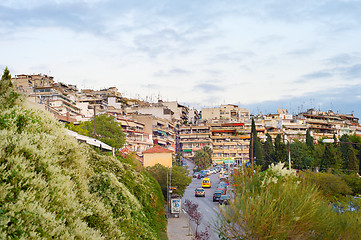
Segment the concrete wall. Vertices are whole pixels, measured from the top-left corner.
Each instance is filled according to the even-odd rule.
[[[152,166],[153,166],[159,163],[160,164],[167,167],[172,167],[172,153],[144,153],[143,157],[144,161],[143,165],[145,166],[143,167]]]

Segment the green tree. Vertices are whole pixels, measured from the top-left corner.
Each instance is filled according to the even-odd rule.
[[[267,136],[266,140],[264,144],[264,155],[265,159],[264,166],[263,170],[267,169],[271,163],[274,163],[273,157],[274,155],[274,148],[272,138],[268,132],[266,135]]]
[[[189,171],[186,169],[182,167],[177,166],[173,166],[172,169],[171,169],[159,164],[154,165],[156,166],[148,167],[146,168],[147,172],[149,172],[158,182],[162,190],[162,192],[165,198],[167,198],[167,173],[168,175],[168,183],[172,186],[178,188],[173,192],[180,195],[183,195],[186,188],[191,182],[192,181],[192,177],[188,176]]]
[[[212,159],[213,152],[211,148],[208,146],[204,146],[202,150],[208,154],[209,155],[209,159]]]
[[[18,100],[19,95],[20,94],[16,93],[14,87],[12,83],[11,78],[10,72],[7,67],[6,67],[1,78],[0,85],[0,109],[6,108],[10,108],[14,106],[16,103],[17,98]]]
[[[313,159],[311,151],[308,145],[303,142],[302,142],[295,140],[290,146],[292,163],[294,168],[301,169],[310,168],[312,165]]]
[[[308,130],[307,128],[306,135],[306,144],[310,150],[314,150],[314,140],[313,138],[310,134],[309,128]]]
[[[341,151],[343,160],[343,167],[348,170],[350,171],[357,172],[359,171],[359,161],[356,156],[354,149],[352,145],[351,138],[347,135],[343,135],[340,140],[345,143],[340,144]]]
[[[324,152],[321,159],[321,163],[320,167],[321,171],[326,171],[330,168],[337,169],[335,168],[339,168],[336,166],[337,160],[337,155],[335,149],[332,144],[326,144]]]
[[[262,169],[266,169],[267,166],[265,164],[263,153],[264,150],[259,138],[255,138],[254,142],[254,156],[256,160],[256,164],[262,167]]]
[[[194,158],[193,156],[193,160],[196,166],[201,169],[204,169],[211,165],[211,161],[212,161],[209,155],[206,151],[200,150],[196,152]]]
[[[118,122],[116,122],[114,117],[106,114],[102,114],[97,116],[96,117],[96,130],[97,138],[101,141],[113,147],[117,150],[123,146],[125,144],[126,140],[125,134],[123,132],[121,126]],[[79,127],[85,130],[86,131],[82,133],[84,133],[88,132],[90,134],[87,136],[94,136],[94,119],[92,119],[92,120],[81,123]]]
[[[288,157],[288,153],[286,143],[285,145],[282,141],[282,137],[279,133],[276,137],[274,146],[275,144],[274,160],[277,162],[286,162],[286,161]]]

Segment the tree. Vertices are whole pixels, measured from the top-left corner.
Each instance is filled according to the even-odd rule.
[[[186,199],[184,203],[184,208],[186,212],[189,216],[191,221],[193,221],[196,225],[195,239],[200,240],[205,239],[209,239],[209,235],[207,227],[206,230],[202,232],[198,232],[198,228],[201,223],[202,218],[202,214],[200,213],[198,209],[199,205],[197,203],[193,203],[193,202],[187,199]]]
[[[286,162],[288,155],[287,146],[282,142],[282,138],[280,134],[279,133],[276,137],[275,141],[275,145],[274,160],[277,162]]]
[[[204,146],[203,149],[203,151],[207,153],[209,155],[209,159],[212,159],[213,152],[211,148],[208,146]]]
[[[356,156],[354,149],[351,142],[351,138],[347,135],[343,135],[340,140],[345,143],[340,144],[343,161],[343,167],[348,170],[358,172],[359,170],[359,161]]]
[[[304,143],[296,140],[291,145],[291,156],[293,167],[299,169],[303,169],[308,168],[313,166],[313,160],[312,153],[308,145]]]
[[[310,134],[309,128],[308,130],[307,128],[306,135],[306,144],[310,150],[314,150],[314,140],[313,138]]]
[[[162,190],[164,197],[167,198],[167,173],[168,175],[168,180],[172,187],[173,186],[178,188],[173,192],[180,195],[183,195],[186,188],[191,182],[192,181],[192,177],[188,176],[189,171],[186,169],[182,167],[177,166],[173,166],[170,174],[170,168],[168,168],[162,165],[158,164],[155,164],[157,165],[151,167],[147,167],[146,169],[158,182]]]
[[[209,153],[203,150],[200,150],[196,152],[194,157],[193,158],[195,165],[199,166],[198,167],[198,168],[203,169],[207,168],[212,162],[212,158],[211,160]]]
[[[96,133],[98,137],[99,140],[113,147],[117,150],[123,146],[125,144],[126,140],[125,134],[123,132],[121,126],[118,122],[116,122],[114,117],[106,114],[102,114],[97,116],[96,117]],[[84,122],[80,124],[80,128],[81,128],[85,130],[90,134],[87,136],[93,136],[94,134],[94,117],[92,120]]]
[[[1,78],[0,85],[0,109],[3,108],[9,108],[13,107],[16,103],[17,98],[18,100],[19,95],[20,94],[16,93],[14,87],[12,83],[11,78],[10,72],[7,67],[6,67]]]
[[[272,140],[272,138],[268,132],[266,135],[266,137],[267,137],[263,147],[264,149],[264,158],[265,156],[264,166],[263,170],[266,170],[270,164],[274,162],[273,158],[274,152],[274,148]]]
[[[337,156],[334,148],[332,144],[326,144],[326,146],[323,155],[322,154],[320,169],[323,171],[325,171],[330,168],[337,168],[336,166],[337,160]]]

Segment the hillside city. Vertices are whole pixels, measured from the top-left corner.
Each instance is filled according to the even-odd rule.
[[[175,152],[180,152],[185,158],[192,158],[197,151],[207,146],[213,150],[212,161],[216,164],[222,164],[226,159],[235,162],[249,162],[249,150],[251,134],[251,117],[254,119],[258,136],[261,141],[265,142],[268,133],[274,140],[278,134],[282,135],[284,140],[290,141],[295,140],[305,141],[307,129],[315,141],[322,139],[332,139],[334,135],[339,137],[345,134],[350,135],[355,134],[361,136],[361,127],[359,123],[359,119],[351,114],[336,113],[331,110],[325,112],[312,109],[293,115],[288,113],[286,109],[278,109],[278,113],[251,115],[250,111],[233,104],[227,104],[212,108],[203,108],[199,111],[174,101],[163,101],[159,99],[156,103],[149,102],[124,97],[115,86],[99,90],[79,89],[74,85],[56,82],[52,76],[41,74],[19,74],[11,79],[18,92],[25,93],[31,101],[40,104],[45,109],[53,114],[55,118],[62,122],[77,124],[90,119],[96,114],[108,114],[114,116],[121,125],[126,137],[126,143],[124,147],[128,150],[137,154],[140,160],[142,153],[155,145],[159,145]]]
[[[0,165],[0,239],[154,239],[169,240],[199,239],[359,239],[360,234],[361,182],[360,170],[361,150],[361,129],[358,118],[353,115],[312,109],[294,114],[288,113],[287,109],[278,109],[276,113],[252,115],[249,110],[233,104],[224,104],[217,107],[197,109],[183,105],[176,101],[162,101],[152,102],[124,97],[115,86],[99,90],[79,89],[74,85],[56,82],[52,76],[40,74],[12,76],[6,67],[0,81]]]

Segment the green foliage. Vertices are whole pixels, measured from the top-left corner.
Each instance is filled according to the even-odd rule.
[[[264,166],[263,170],[265,170],[269,167],[271,163],[274,163],[273,157],[274,155],[274,148],[272,140],[272,138],[268,132],[267,135],[266,133],[267,138],[264,144],[264,160],[265,158]]]
[[[188,176],[189,172],[188,170],[182,167],[178,166],[173,166],[171,170],[163,165],[157,164],[155,166],[149,167],[146,169],[158,182],[162,190],[163,194],[163,195],[166,199],[167,195],[167,172],[168,174],[168,183],[172,186],[177,188],[173,193],[183,196],[185,190],[187,186],[191,183],[192,179],[192,177]]]
[[[308,181],[312,183],[313,183],[319,187],[325,197],[331,201],[336,201],[347,195],[352,193],[352,190],[343,179],[339,176],[334,174],[328,173],[321,173],[323,172],[318,173],[307,171],[303,173],[303,177]]]
[[[116,122],[114,117],[106,114],[102,114],[97,116],[96,117],[96,130],[97,138],[101,141],[113,147],[117,150],[122,147],[125,143],[126,139],[121,127],[119,123]],[[80,123],[80,126],[74,126],[70,124],[66,126],[71,130],[78,132],[81,134],[87,134],[87,136],[94,137],[94,118],[92,120]]]
[[[204,149],[196,152],[193,158],[193,160],[195,164],[198,168],[199,169],[205,169],[211,165],[212,163],[212,150],[208,147],[204,147]]]
[[[308,169],[313,166],[313,158],[312,153],[310,149],[305,143],[295,140],[290,146],[291,151],[292,167],[292,168],[301,169]]]
[[[50,238],[61,239],[159,239],[166,228],[166,221],[163,208],[164,200],[158,183],[146,172],[137,171],[132,164],[123,163],[115,157],[100,155],[85,144],[80,144],[73,138],[64,134],[64,128],[48,113],[36,110],[27,109],[20,104],[0,111],[1,126],[0,133],[0,206],[0,239],[46,239]]]
[[[6,67],[1,78],[0,85],[0,109],[2,109],[12,107],[18,102],[15,101],[19,98],[19,94],[15,92],[14,86],[13,85],[11,81],[11,77],[10,72],[7,67]]]
[[[307,129],[306,134],[306,144],[307,146],[311,151],[314,150],[314,140],[313,138],[310,134],[309,129]]]
[[[359,213],[349,213],[338,215],[333,211],[328,202],[319,191],[316,185],[309,181],[305,181],[293,172],[283,168],[283,164],[270,167],[267,171],[259,173],[254,173],[250,169],[246,169],[244,173],[237,173],[233,178],[235,183],[234,194],[234,198],[227,207],[221,207],[220,212],[219,221],[216,227],[219,232],[220,239],[358,239],[361,233],[359,220]]]
[[[361,178],[355,174],[345,174],[341,175],[342,180],[346,182],[348,186],[352,189],[352,195],[361,195]]]
[[[282,142],[282,138],[280,134],[279,133],[276,137],[274,145],[274,150],[275,148],[274,155],[274,160],[277,162],[286,162],[288,155],[287,146]]]
[[[83,128],[79,125],[74,125],[74,123],[65,123],[65,127],[72,131],[73,131],[85,136],[89,136],[89,137],[91,136],[88,130],[87,130]]]

